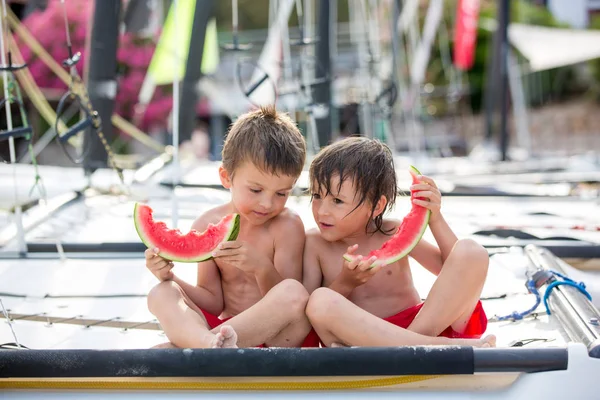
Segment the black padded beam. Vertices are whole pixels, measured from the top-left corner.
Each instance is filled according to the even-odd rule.
[[[133,350],[0,350],[0,378],[97,377],[263,377],[288,376],[375,376],[472,374],[476,372],[535,372],[567,369],[568,355],[566,348],[526,349],[476,349],[469,347],[393,347],[365,348],[281,349],[155,349]]]

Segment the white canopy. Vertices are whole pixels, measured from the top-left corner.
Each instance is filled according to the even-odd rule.
[[[508,30],[508,37],[512,45],[525,57],[529,60],[532,71],[539,71],[579,63],[600,57],[600,30],[581,30],[545,27],[512,23]]]

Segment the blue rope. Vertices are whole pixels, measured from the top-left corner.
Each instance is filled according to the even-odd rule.
[[[534,312],[541,303],[541,298],[539,292],[535,286],[535,282],[530,278],[526,283],[527,288],[529,292],[535,295],[536,301],[534,305],[530,308],[522,312],[515,311],[510,314],[496,318],[497,321],[514,320],[521,320],[525,317]]]
[[[563,285],[575,287],[580,291],[591,301],[592,299],[591,295],[587,292],[585,284],[582,282],[576,282],[562,274],[551,270],[550,272],[557,277],[563,279],[562,281],[557,280],[548,285],[543,296],[543,302],[546,309],[546,312],[549,316],[551,313],[548,304],[548,299],[552,289],[558,286]],[[542,299],[539,292],[535,286],[535,282],[531,279],[526,281],[526,286],[529,292],[535,295],[536,301],[532,307],[522,312],[515,311],[512,313],[504,316],[496,317],[496,321],[515,320],[521,320],[535,311],[542,301]]]
[[[563,285],[574,287],[578,289],[582,293],[583,293],[591,302],[592,298],[590,294],[586,289],[586,285],[582,282],[576,282],[569,278],[559,273],[554,271],[550,271],[556,276],[563,279],[563,281],[555,281],[550,284],[546,289],[543,299],[544,305],[546,309],[546,312],[549,316],[551,313],[548,303],[548,299],[552,289],[558,286]]]

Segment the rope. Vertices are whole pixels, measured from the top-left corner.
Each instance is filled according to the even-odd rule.
[[[550,315],[552,314],[548,305],[548,300],[550,293],[552,289],[558,286],[563,285],[574,287],[582,293],[591,301],[592,299],[591,295],[586,289],[586,285],[582,282],[576,282],[566,276],[559,273],[555,271],[550,271],[556,276],[564,280],[560,281],[557,280],[551,283],[547,288],[543,297],[543,302],[546,309],[547,314]]]
[[[0,300],[0,306],[2,309],[2,313],[8,324],[15,342],[14,342],[18,348],[22,348],[19,342],[16,334],[14,330],[12,325],[12,321],[9,316],[7,311],[1,299]]]
[[[529,338],[527,339],[521,339],[516,341],[512,343],[509,347],[523,347],[533,343],[544,342],[542,343],[552,342],[556,339],[550,338]]]
[[[34,296],[20,293],[8,292],[0,292],[1,297],[21,298],[32,299],[54,299],[77,298],[140,298],[144,298],[148,295],[144,293],[127,293],[105,294],[73,294],[69,295],[59,294],[52,294],[48,293],[40,296]]]
[[[536,300],[534,305],[528,309],[522,312],[514,311],[508,315],[502,316],[496,316],[495,319],[497,321],[514,320],[513,321],[521,320],[525,317],[534,312],[541,303],[541,298],[539,292],[535,286],[535,282],[530,278],[526,283],[527,288],[529,292],[535,295]]]
[[[552,270],[548,271],[561,280],[556,280],[549,284],[546,289],[542,297],[536,287],[535,281],[532,279],[528,279],[526,283],[526,287],[531,294],[535,295],[536,299],[535,304],[530,308],[521,312],[516,311],[504,316],[496,316],[492,319],[495,321],[501,321],[510,320],[514,321],[521,320],[534,312],[543,300],[547,315],[552,315],[548,303],[548,299],[552,290],[556,287],[563,285],[574,287],[578,289],[582,293],[591,301],[592,298],[589,292],[587,292],[585,284],[582,282],[576,282],[564,275]]]

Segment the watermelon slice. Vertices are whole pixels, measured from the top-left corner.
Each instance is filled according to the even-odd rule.
[[[401,224],[395,234],[377,250],[372,251],[363,258],[367,259],[373,256],[377,256],[377,260],[373,263],[373,266],[390,264],[406,256],[418,243],[422,237],[428,225],[431,211],[421,206],[412,203],[411,211],[404,218]],[[413,184],[419,183],[417,176],[421,174],[414,166],[410,166],[409,171],[413,180]],[[347,261],[351,261],[359,255],[343,255]],[[411,195],[411,202],[414,197],[414,191]]]
[[[210,224],[204,232],[199,232],[193,229],[184,235],[177,229],[169,229],[164,222],[153,221],[153,210],[147,205],[136,203],[133,217],[137,232],[143,243],[149,248],[158,248],[160,256],[168,260],[182,262],[197,262],[212,259],[212,252],[222,242],[236,239],[239,232],[239,222],[240,218],[238,214],[231,214],[224,217],[216,225]]]

